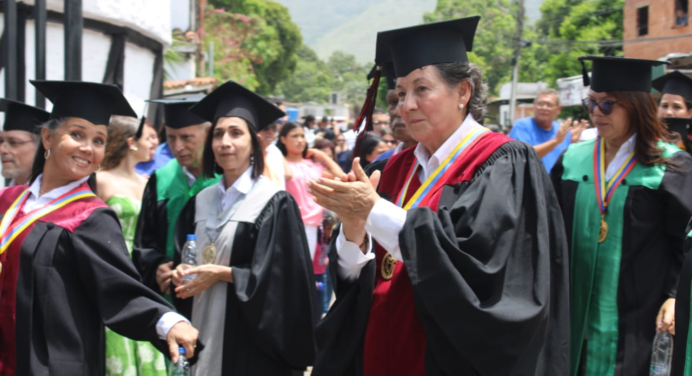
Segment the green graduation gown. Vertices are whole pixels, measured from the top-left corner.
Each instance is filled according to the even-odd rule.
[[[187,177],[177,160],[173,159],[163,167],[155,171],[150,178],[144,191],[141,210],[139,215],[132,254],[133,263],[139,272],[145,285],[159,292],[160,289],[156,281],[156,272],[160,264],[172,261],[175,253],[174,232],[178,216],[190,198],[205,188],[218,183],[220,176],[211,179],[200,176],[192,186],[188,185]]]
[[[551,173],[555,189],[561,204],[570,250],[571,302],[571,375],[627,376],[648,375],[652,341],[656,332],[655,321],[661,306],[667,298],[675,298],[683,254],[682,250],[686,224],[692,213],[692,158],[673,145],[661,142],[659,146],[664,150],[664,156],[672,160],[676,168],[661,165],[647,166],[638,162],[614,192],[605,218],[609,227],[608,236],[602,244],[598,242],[601,216],[596,195],[594,173],[594,140],[571,145],[559,160]]]

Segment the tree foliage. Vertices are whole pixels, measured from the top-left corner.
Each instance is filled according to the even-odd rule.
[[[279,3],[269,0],[211,0],[209,4],[219,9],[229,9],[238,14],[242,14],[246,18],[253,21],[255,28],[253,38],[244,39],[243,47],[256,59],[249,60],[251,71],[254,76],[255,84],[253,88],[261,94],[268,95],[274,93],[278,84],[294,73],[297,63],[299,49],[302,44],[302,37],[299,28],[292,21],[287,8]],[[234,35],[225,34],[228,39]],[[207,29],[207,35],[211,34]]]
[[[623,35],[623,14],[624,0],[604,0],[600,1],[584,0],[546,0],[541,7],[542,17],[537,23],[537,29],[540,38],[555,41],[564,41],[564,43],[546,43],[538,52],[538,57],[548,62],[544,73],[546,82],[554,85],[555,79],[577,75],[581,73],[581,65],[577,58],[584,55],[596,55],[615,56],[622,53],[621,47],[603,46],[597,43],[573,43],[577,41],[622,40]]]

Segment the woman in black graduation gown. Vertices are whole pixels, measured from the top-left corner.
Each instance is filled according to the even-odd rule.
[[[313,375],[417,376],[431,375],[565,375],[568,355],[567,249],[559,208],[549,177],[532,147],[487,130],[476,121],[483,118],[486,97],[480,69],[467,60],[479,16],[378,33],[376,64],[381,66],[391,61],[396,72],[400,114],[418,146],[403,151],[387,161],[382,174],[375,172],[369,182],[356,158],[352,173],[337,181],[320,179],[309,185],[319,204],[337,213],[343,223],[330,251],[330,267],[338,299],[316,329],[318,352]]]
[[[190,110],[214,123],[205,146],[203,161],[205,174],[224,173],[220,183],[202,190],[187,204],[178,220],[174,276],[175,294],[174,303],[200,330],[200,341],[214,351],[204,352],[192,372],[196,375],[240,375],[253,376],[302,374],[303,370],[312,363],[314,355],[313,327],[316,318],[312,298],[315,285],[311,261],[299,210],[293,198],[262,174],[264,158],[256,133],[285,114],[275,106],[237,83],[230,81],[215,90]],[[181,263],[181,250],[188,234],[197,235],[197,268],[187,269]],[[183,275],[196,275],[193,280],[181,284]]]
[[[585,106],[599,132],[598,139],[571,145],[550,173],[560,200],[571,248],[571,375],[636,376],[648,375],[653,339],[657,330],[676,331],[674,317],[678,279],[682,263],[682,250],[685,227],[692,213],[692,157],[675,146],[674,139],[658,117],[656,104],[651,95],[651,68],[665,62],[622,58],[585,56],[580,61],[593,60],[591,80],[584,69],[584,83],[591,86]]]
[[[29,186],[17,186],[0,191],[0,212],[4,213],[0,226],[1,241],[0,262],[2,266],[0,277],[0,375],[103,375],[105,369],[104,324],[117,333],[135,340],[151,342],[174,359],[178,359],[178,344],[184,345],[190,357],[194,354],[197,331],[165,301],[141,283],[139,276],[131,263],[116,214],[93,193],[95,182],[93,176],[104,156],[108,123],[112,114],[136,116],[120,91],[116,86],[82,82],[32,81],[33,85],[54,103],[51,119],[43,128]]]

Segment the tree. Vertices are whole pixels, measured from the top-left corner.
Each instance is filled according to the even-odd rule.
[[[296,68],[293,74],[288,77],[277,86],[277,92],[283,94],[287,102],[307,102],[326,103],[336,84],[336,78],[332,75],[331,70],[325,62],[319,59],[315,52],[303,44],[297,52],[297,61]]]
[[[228,8],[238,14],[242,14],[249,18],[261,20],[257,23],[257,37],[247,42],[246,48],[259,58],[250,62],[257,82],[256,89],[260,94],[267,95],[274,94],[278,84],[292,75],[296,69],[297,61],[297,53],[302,43],[302,37],[299,28],[292,21],[287,8],[279,3],[269,0],[211,0],[210,4],[218,8]]]

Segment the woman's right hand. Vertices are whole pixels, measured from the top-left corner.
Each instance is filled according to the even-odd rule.
[[[159,286],[162,293],[170,293],[170,282],[172,270],[173,263],[172,261],[159,265],[156,275],[156,281]]]

